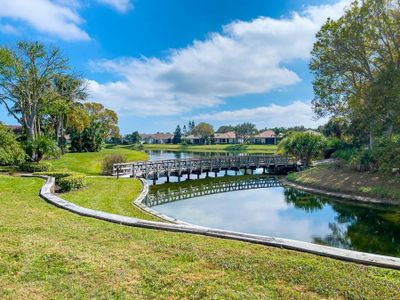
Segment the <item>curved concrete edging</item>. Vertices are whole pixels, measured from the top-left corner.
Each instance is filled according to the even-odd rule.
[[[191,225],[166,223],[143,220],[109,213],[81,207],[65,200],[53,194],[52,191],[54,189],[55,181],[54,177],[39,176],[47,180],[40,191],[40,196],[50,203],[56,206],[77,214],[119,224],[136,227],[177,232],[189,233],[241,241],[259,244],[310,253],[318,255],[337,259],[345,261],[400,270],[400,258],[366,253],[314,244],[305,242],[287,239],[264,236],[243,233],[195,226]],[[144,187],[141,196],[147,191]]]
[[[142,178],[138,178],[141,182],[143,187],[141,192],[139,196],[133,201],[132,202],[133,205],[147,213],[153,216],[154,216],[171,223],[186,225],[188,226],[201,227],[193,224],[187,223],[177,219],[173,218],[170,217],[157,211],[152,209],[143,203],[149,191],[149,186],[148,182],[144,179]]]
[[[400,205],[400,201],[390,199],[376,198],[364,196],[354,195],[343,193],[337,192],[333,192],[321,189],[311,187],[302,185],[297,183],[295,183],[286,179],[281,179],[281,181],[284,185],[288,186],[307,192],[336,198],[340,198],[353,201],[376,204],[383,204]]]

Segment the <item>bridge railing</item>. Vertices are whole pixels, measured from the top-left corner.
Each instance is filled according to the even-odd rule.
[[[197,158],[164,160],[152,161],[132,162],[113,164],[113,175],[130,175],[136,177],[143,177],[143,175],[166,173],[169,175],[172,172],[186,172],[194,170],[202,171],[203,170],[226,169],[233,168],[247,168],[272,165],[292,165],[297,164],[294,158],[289,156],[267,155],[247,155],[243,156],[224,156],[208,158]]]

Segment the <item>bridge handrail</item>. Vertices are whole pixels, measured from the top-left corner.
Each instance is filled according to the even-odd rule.
[[[113,165],[115,169],[115,167],[131,166],[150,165],[154,165],[179,162],[183,163],[187,162],[204,161],[214,161],[218,159],[222,159],[225,161],[228,159],[246,159],[255,158],[278,159],[285,159],[289,161],[297,161],[293,156],[279,155],[247,155],[245,156],[218,156],[207,158],[196,158],[174,159],[163,160],[151,161],[140,161],[132,162],[118,163]]]

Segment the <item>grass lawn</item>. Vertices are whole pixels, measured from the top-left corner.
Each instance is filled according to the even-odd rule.
[[[132,204],[132,201],[136,199],[141,192],[142,186],[139,180],[128,178],[122,178],[118,179],[110,177],[88,177],[87,180],[88,185],[85,188],[61,194],[60,197],[83,207],[104,211],[117,214],[149,220],[161,221],[157,218],[155,218],[144,212]]]
[[[163,144],[144,144],[143,146],[145,150],[164,150],[173,151],[196,152],[239,152],[254,153],[275,154],[277,150],[277,146],[275,145],[220,145],[185,145]],[[111,145],[107,146],[114,149],[119,148],[131,149],[135,146],[129,145],[124,145],[112,146]]]
[[[52,164],[53,168],[57,170],[67,170],[77,172],[84,173],[88,175],[99,175],[101,171],[102,162],[104,157],[110,154],[115,154],[117,153],[125,155],[129,161],[146,160],[148,157],[146,153],[128,149],[120,148],[114,149],[105,149],[99,152],[75,153],[67,153],[59,159],[51,160],[47,161]]]
[[[385,177],[374,173],[364,172],[360,172],[344,167],[339,168],[332,164],[327,165],[320,165],[298,173],[293,173],[288,176],[288,179],[294,182],[312,187],[324,189],[331,191],[360,195],[383,198],[398,199],[400,204],[400,178],[395,176]]]
[[[128,227],[79,216],[53,206],[38,198],[38,191],[44,182],[40,179],[0,176],[0,299],[79,299],[86,298],[109,299],[200,298],[245,299],[269,298],[276,299],[319,299],[323,298],[348,299],[360,298],[367,299],[400,299],[400,271],[363,266],[302,253],[240,242],[179,233],[166,232]]]

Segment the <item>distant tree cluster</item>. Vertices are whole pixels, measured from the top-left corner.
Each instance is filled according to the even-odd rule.
[[[30,161],[38,161],[47,156],[50,157],[59,155],[67,150],[67,136],[72,138],[71,151],[97,151],[101,149],[104,139],[110,137],[119,136],[118,121],[116,113],[104,108],[101,104],[93,103],[83,103],[87,98],[87,85],[85,80],[71,70],[67,59],[58,48],[48,47],[38,42],[19,42],[15,49],[0,46],[0,102],[22,127],[23,135],[21,139],[26,152]]]

